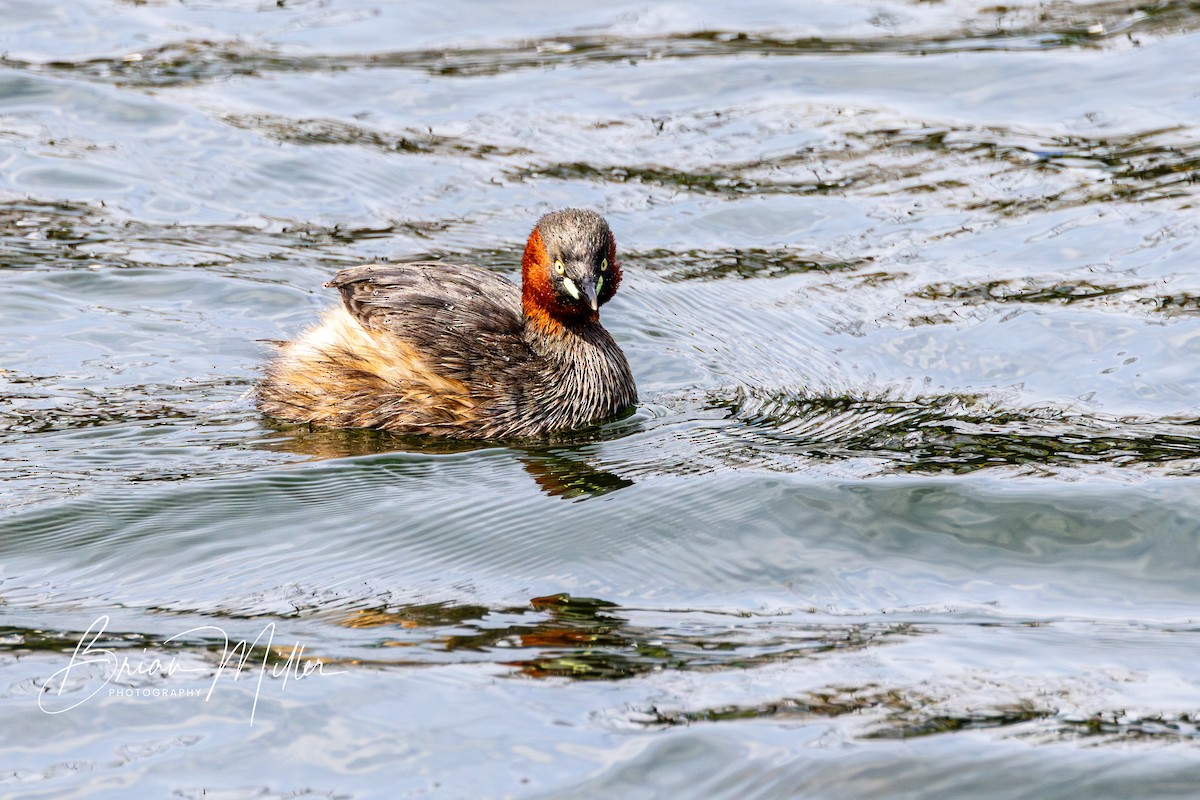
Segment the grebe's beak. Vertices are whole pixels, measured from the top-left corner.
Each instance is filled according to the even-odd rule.
[[[580,282],[580,287],[584,301],[593,312],[598,312],[598,301],[595,277],[584,277]]]

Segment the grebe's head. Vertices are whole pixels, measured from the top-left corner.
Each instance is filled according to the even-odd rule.
[[[544,323],[561,323],[571,321],[597,321],[599,307],[612,298],[622,278],[616,259],[615,239],[606,221],[598,213],[581,209],[566,209],[547,214],[539,219],[529,238],[522,261],[523,303],[526,315]]]

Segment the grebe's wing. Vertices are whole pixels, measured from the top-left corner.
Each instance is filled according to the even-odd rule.
[[[400,264],[374,264],[342,269],[327,285],[340,291],[346,309],[364,328],[400,338],[424,359],[455,376],[467,380],[486,371],[502,368],[498,362],[509,363],[513,357],[520,359],[530,353],[523,337],[523,315],[519,288],[503,277],[478,267],[437,262],[419,262]]]

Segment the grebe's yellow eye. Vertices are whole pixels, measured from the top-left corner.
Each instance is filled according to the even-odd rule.
[[[604,258],[601,263],[601,269],[602,271],[606,271],[608,267],[608,262],[607,258]]]
[[[556,259],[554,263],[554,269],[556,273],[561,276],[565,274],[565,265],[561,259]]]

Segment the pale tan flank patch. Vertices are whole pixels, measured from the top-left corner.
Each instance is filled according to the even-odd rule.
[[[288,420],[338,427],[369,427],[412,432],[440,432],[476,420],[477,405],[462,382],[444,377],[420,359],[411,346],[386,332],[365,329],[343,306],[327,312],[319,324],[283,348],[269,368],[259,395],[264,412]]]

